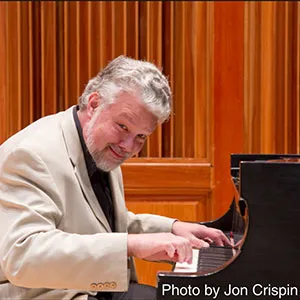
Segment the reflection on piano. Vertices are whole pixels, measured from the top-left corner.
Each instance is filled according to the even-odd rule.
[[[260,296],[264,299],[274,299],[276,292],[281,287],[295,287],[294,293],[288,294],[291,299],[300,299],[300,224],[298,220],[300,216],[300,155],[243,155],[233,154],[231,158],[231,174],[236,191],[234,199],[228,211],[223,217],[211,222],[201,223],[208,226],[220,229],[228,236],[232,231],[235,241],[239,245],[236,249],[212,246],[208,248],[193,249],[193,264],[177,263],[174,268],[173,272],[158,272],[158,280],[157,299],[213,299],[212,295],[204,294],[204,285],[219,288],[218,300],[231,298],[225,292],[230,286],[245,287],[244,295],[230,295],[240,299],[251,299]],[[196,289],[196,294],[187,293],[188,287]],[[185,288],[186,293],[180,293],[180,288]],[[173,290],[169,288],[171,286],[178,288]],[[261,286],[262,292],[257,291]],[[168,285],[167,289],[163,288]]]

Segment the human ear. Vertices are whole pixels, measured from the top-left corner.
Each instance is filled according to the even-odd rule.
[[[87,109],[88,116],[91,118],[93,114],[99,105],[101,100],[99,94],[96,92],[94,92],[90,94],[88,98]]]

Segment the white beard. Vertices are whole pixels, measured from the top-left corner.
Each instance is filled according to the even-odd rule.
[[[126,156],[121,160],[113,162],[105,158],[106,153],[111,150],[109,149],[109,145],[104,148],[105,149],[99,150],[98,150],[94,141],[93,135],[93,131],[95,123],[101,112],[101,109],[98,109],[91,119],[87,125],[86,136],[87,136],[86,145],[88,150],[96,164],[97,168],[105,172],[108,172],[114,169],[122,164],[126,159],[130,157],[130,155]]]

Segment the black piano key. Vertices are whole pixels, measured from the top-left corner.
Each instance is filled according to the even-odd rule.
[[[212,247],[198,249],[200,250],[199,251],[197,269],[198,272],[209,271],[213,271],[213,270],[218,268],[224,264],[233,257],[233,249],[228,247],[224,247],[210,246]]]

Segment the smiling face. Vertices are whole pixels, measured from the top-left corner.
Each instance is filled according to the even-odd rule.
[[[107,105],[103,108],[97,107],[100,100],[98,94],[94,93],[90,96],[87,108],[87,120],[83,126],[83,133],[87,147],[98,168],[107,172],[117,167],[127,159],[139,152],[142,148],[148,135],[154,131],[157,125],[157,118],[149,111],[138,97],[122,91],[119,95],[114,103]]]

